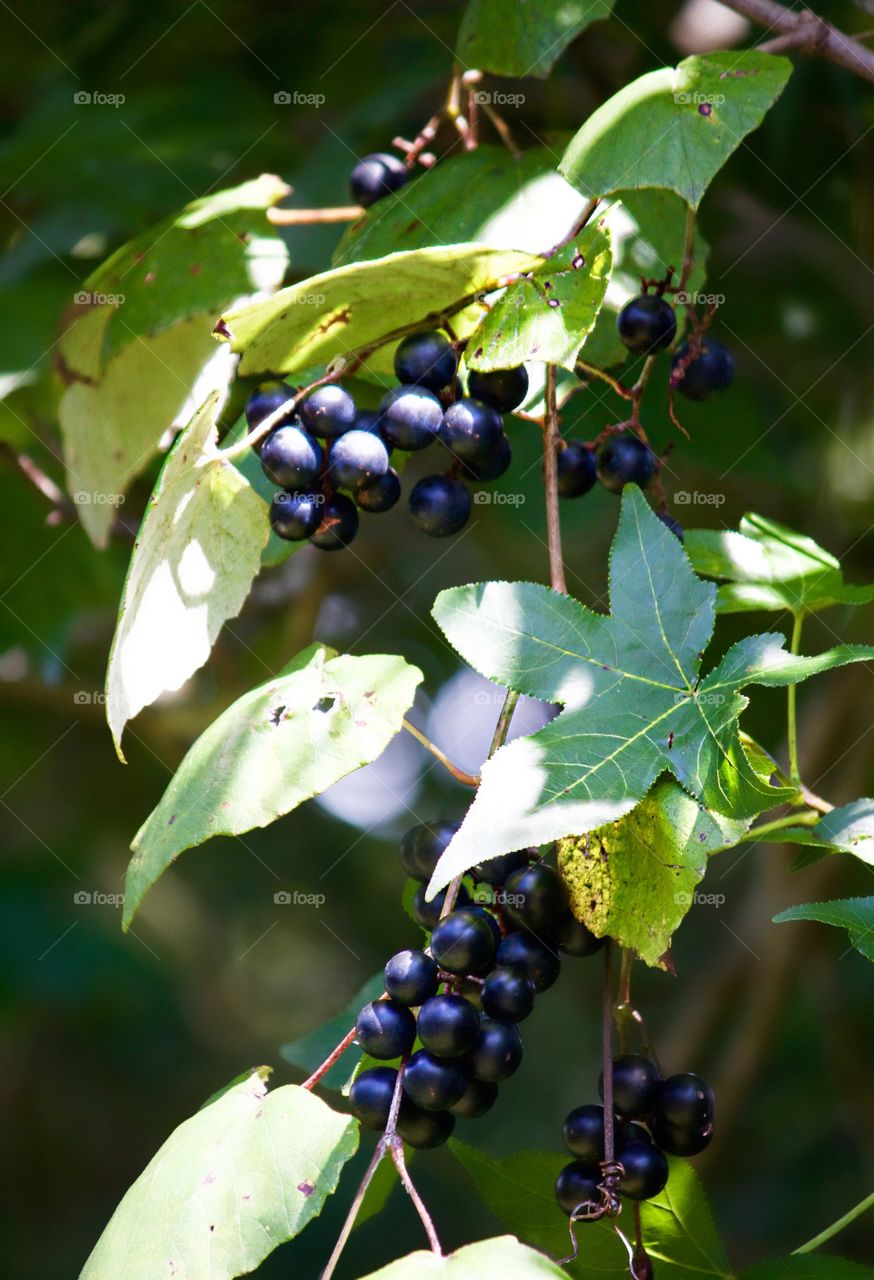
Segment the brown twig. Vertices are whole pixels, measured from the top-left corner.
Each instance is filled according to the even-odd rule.
[[[301,1087],[310,1091],[326,1075],[344,1053],[352,1044],[355,1038],[355,1027],[353,1026],[327,1058],[303,1083]]]
[[[560,437],[556,399],[556,366],[548,363],[546,370],[545,402],[546,408],[542,425],[547,531],[551,585],[553,590],[568,594],[563,558],[559,506],[557,467]]]
[[[776,35],[758,46],[763,51],[776,53],[795,51],[825,59],[869,81],[874,81],[874,53],[809,9],[791,10],[772,0],[723,0],[726,6]]]
[[[402,722],[404,727],[421,745],[438,759],[455,779],[464,785],[474,788],[478,787],[480,780],[479,775],[468,773],[452,762],[439,747],[433,743],[414,725],[405,717]]]
[[[305,209],[287,208],[289,209],[272,208],[267,210],[267,218],[273,225],[282,226],[307,225],[344,222],[352,221],[365,214],[366,210],[360,205]]]

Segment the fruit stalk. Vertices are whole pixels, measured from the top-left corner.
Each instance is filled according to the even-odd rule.
[[[567,587],[563,560],[558,499],[557,456],[560,439],[556,398],[556,366],[550,363],[546,369],[545,413],[542,426],[547,527],[551,587],[557,591],[567,595]]]

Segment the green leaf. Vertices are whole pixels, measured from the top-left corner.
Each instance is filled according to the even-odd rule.
[[[230,340],[233,351],[242,352],[241,375],[271,371],[282,374],[330,363],[339,357],[361,357],[379,344],[388,334],[427,325],[465,300],[495,290],[504,280],[540,266],[541,259],[529,254],[466,244],[395,253],[384,258],[340,267],[285,288],[271,298],[226,313],[215,331]]]
[[[291,1084],[268,1092],[259,1072],[254,1074],[185,1121],[171,1135],[122,1200],[85,1265],[79,1280],[145,1280],[173,1276],[227,1280],[253,1270],[280,1244],[296,1236],[320,1212],[326,1199],[336,1188],[343,1165],[356,1152],[359,1125],[352,1117],[336,1114],[314,1095]]]
[[[688,530],[685,539],[687,553],[696,572],[724,582],[717,595],[717,611],[725,613],[759,610],[781,611],[788,609],[797,614],[813,613],[836,604],[861,605],[874,599],[874,584],[854,586],[845,583],[839,561],[809,537],[759,515],[751,513],[743,517],[738,531]]]
[[[692,55],[675,68],[667,67],[645,74],[621,90],[591,115],[572,140],[559,165],[560,172],[583,193],[605,195],[621,190],[653,187],[671,189],[696,209],[711,180],[747,135],[757,127],[784,88],[793,67],[787,59],[753,51]]]
[[[569,597],[531,583],[488,583],[450,589],[439,594],[432,613],[452,645],[481,674],[518,692],[565,707],[562,713],[538,732],[501,748],[483,767],[481,785],[461,827],[443,855],[428,889],[433,893],[476,862],[518,848],[595,830],[623,816],[642,800],[660,773],[667,770],[700,803],[727,818],[742,821],[796,794],[792,789],[767,786],[750,765],[739,739],[738,718],[748,702],[740,692],[747,684],[788,685],[821,671],[874,656],[874,647],[845,645],[814,657],[795,657],[785,651],[783,635],[750,636],[732,647],[709,675],[701,678],[701,659],[713,632],[715,587],[696,578],[680,543],[657,519],[636,487],[627,485],[610,562],[611,615],[597,615]]]
[[[447,244],[475,243],[496,248],[542,252],[560,240],[582,211],[585,201],[555,170],[555,147],[533,147],[515,157],[504,147],[482,146],[471,152],[462,152],[423,172],[400,191],[381,200],[347,230],[334,253],[335,266],[384,257],[398,250],[411,250]],[[459,191],[477,191],[477,200],[459,200]]]
[[[589,25],[610,15],[616,0],[537,0],[537,4],[521,3],[517,0],[469,0],[463,17],[456,44],[456,58],[466,68],[488,71],[498,75],[518,78],[531,76],[546,78],[566,47]]]
[[[549,1258],[527,1247],[510,1235],[481,1241],[463,1247],[448,1256],[443,1256],[424,1250],[410,1254],[371,1274],[362,1280],[509,1280],[559,1280],[568,1275]]]
[[[708,857],[739,842],[750,827],[749,821],[733,821],[699,806],[674,780],[661,779],[639,805],[618,822],[580,839],[570,838],[559,843],[559,866],[570,892],[573,913],[597,935],[613,937],[621,946],[631,948],[649,965],[669,968],[665,959],[672,935],[694,902],[695,892],[706,871]]]
[[[846,853],[855,855],[862,861],[874,866],[874,799],[862,798],[825,814],[815,825],[787,829],[780,833],[780,840],[808,846],[808,850],[794,862],[791,870],[798,870],[809,865],[829,853]]]
[[[352,1027],[362,1006],[382,995],[384,990],[383,975],[381,971],[366,982],[340,1013],[305,1036],[282,1046],[279,1052],[287,1062],[309,1073],[316,1069],[342,1040]],[[339,1089],[346,1081],[361,1052],[354,1044],[322,1079],[320,1084],[326,1087]]]
[[[738,1280],[874,1280],[874,1269],[861,1264],[817,1252],[809,1254],[796,1254],[786,1258],[770,1261],[747,1268],[739,1273]]]
[[[804,920],[815,921],[846,929],[852,946],[868,959],[874,962],[874,897],[858,897],[795,906],[783,911],[773,918],[776,923]]]
[[[260,565],[260,553],[269,532],[267,508],[241,474],[218,450],[215,424],[220,395],[211,393],[175,444],[158,479],[132,553],[110,655],[106,686],[107,716],[118,753],[125,724],[164,692],[177,690],[205,662],[224,622],[239,613]]]
[[[136,835],[125,883],[124,927],[129,925],[146,891],[181,852],[218,835],[237,835],[267,825],[358,768],[376,759],[399,729],[423,674],[398,656],[342,656],[316,643],[301,652],[281,673],[239,698],[210,725],[188,751],[160,802]]]
[[[559,1257],[568,1251],[568,1221],[555,1204],[553,1189],[556,1176],[568,1161],[568,1156],[541,1152],[522,1152],[498,1159],[453,1139],[449,1148],[471,1176],[483,1201],[507,1228],[532,1245]],[[693,1276],[731,1277],[731,1272],[700,1183],[689,1162],[670,1158],[670,1177],[664,1192],[641,1205],[643,1236],[647,1251],[658,1264],[655,1272],[660,1280],[687,1280]],[[628,1257],[610,1224],[602,1221],[578,1226],[580,1258],[565,1268],[571,1277],[600,1277],[604,1280],[628,1276]]]
[[[196,201],[119,249],[88,278],[64,318],[65,328],[55,354],[56,371],[65,388],[58,406],[69,488],[80,507],[81,520],[94,544],[105,547],[116,510],[132,480],[148,467],[167,429],[182,426],[211,390],[226,388],[234,368],[225,351],[217,350],[210,334],[216,313],[233,302],[274,290],[281,282],[288,261],[284,243],[265,218],[265,211],[289,190],[279,179],[266,175],[252,182]]]
[[[578,352],[594,325],[609,283],[612,264],[612,250],[609,235],[602,220],[585,228],[576,241],[545,261],[542,266],[505,290],[470,338],[467,362],[474,369],[497,369],[514,367],[528,360],[557,364],[573,370]]]

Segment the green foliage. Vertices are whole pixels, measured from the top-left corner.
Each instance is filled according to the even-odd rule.
[[[316,1069],[342,1040],[352,1027],[362,1006],[384,994],[383,976],[381,972],[371,977],[360,989],[340,1013],[305,1036],[281,1046],[280,1053],[287,1062],[309,1073]],[[339,1089],[345,1084],[361,1055],[357,1046],[353,1046],[341,1060],[332,1066],[320,1082],[321,1086]]]
[[[184,1122],[171,1135],[122,1200],[83,1269],[80,1280],[152,1280],[158,1275],[210,1276],[210,1280],[229,1280],[253,1269],[280,1244],[296,1236],[320,1212],[327,1197],[335,1191],[342,1168],[358,1147],[358,1124],[353,1118],[336,1114],[315,1096],[291,1084],[268,1092],[261,1072],[255,1072]]]
[[[800,1254],[756,1265],[739,1272],[738,1280],[872,1280],[874,1269],[845,1259],[816,1252],[812,1254]]]
[[[363,1280],[505,1280],[509,1275],[515,1280],[559,1280],[567,1274],[547,1257],[521,1244],[514,1237],[507,1236],[482,1241],[466,1246],[445,1257],[426,1251],[418,1251],[394,1262]]]
[[[874,865],[874,799],[863,798],[831,811],[823,816],[815,825],[790,828],[781,833],[781,839],[808,847],[794,863],[792,869],[797,870],[809,865],[829,853],[845,853],[852,854],[869,865]]]
[[[858,897],[817,903],[796,905],[785,910],[774,917],[776,923],[806,920],[815,921],[846,929],[852,946],[869,960],[874,961],[874,897]]]
[[[758,125],[783,90],[792,69],[787,59],[751,51],[721,52],[687,58],[676,67],[649,72],[622,89],[590,116],[571,142],[560,163],[560,172],[583,193],[605,195],[627,188],[665,188],[675,192],[696,209],[711,180],[744,139]]]
[[[536,6],[512,0],[468,0],[457,41],[456,55],[462,65],[509,77],[546,77],[567,46],[590,24],[610,16],[615,0],[538,0]]]
[[[488,370],[513,367],[530,360],[553,363],[572,370],[579,351],[595,323],[609,283],[612,263],[611,244],[606,229],[600,224],[585,228],[576,241],[546,260],[542,266],[505,290],[470,338],[467,361],[471,368]]]
[[[707,676],[700,677],[701,658],[713,631],[715,589],[695,576],[680,543],[653,514],[638,489],[627,486],[610,562],[611,616],[596,615],[572,599],[530,583],[489,583],[446,590],[436,599],[433,614],[450,642],[479,673],[519,692],[565,707],[563,713],[534,735],[513,741],[485,764],[475,800],[431,880],[431,893],[484,857],[596,829],[632,810],[665,769],[704,805],[730,820],[747,819],[793,795],[793,790],[765,784],[746,759],[738,734],[738,717],[748,703],[740,692],[747,684],[790,685],[818,672],[874,656],[871,646],[842,646],[809,659],[788,654],[779,635],[751,636],[735,644]]]
[[[240,473],[218,450],[216,424],[220,395],[215,391],[202,405],[176,443],[160,475],[133,552],[124,589],[107,672],[107,717],[119,755],[124,724],[163,693],[176,690],[206,661],[224,621],[238,614],[260,565],[260,553],[269,532],[267,508]]]
[[[400,657],[374,655],[353,658],[315,643],[300,653],[275,677],[242,696],[219,716],[190,748],[160,802],[135,837],[125,884],[124,926],[129,925],[146,891],[181,852],[220,834],[238,834],[266,825],[378,756],[399,729],[423,675]]]
[[[812,614],[833,605],[860,605],[874,600],[874,585],[854,586],[845,583],[839,561],[811,538],[765,517],[751,513],[743,516],[738,531],[702,529],[686,531],[685,546],[693,567],[698,574],[721,581],[717,596],[717,612],[729,613],[757,610],[783,611],[788,608],[796,615]]]

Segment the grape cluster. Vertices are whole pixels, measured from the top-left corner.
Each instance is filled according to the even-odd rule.
[[[384,972],[385,996],[364,1006],[356,1021],[356,1042],[367,1055],[380,1061],[405,1060],[397,1132],[411,1147],[436,1148],[450,1136],[457,1118],[471,1119],[482,1115],[494,1105],[500,1084],[519,1068],[524,1050],[518,1024],[531,1014],[537,996],[553,985],[559,976],[562,953],[573,956],[591,955],[603,945],[570,911],[566,887],[557,872],[527,849],[485,861],[470,872],[471,890],[463,886],[452,911],[440,918],[446,891],[429,904],[424,901],[425,886],[457,827],[447,821],[414,827],[401,840],[401,867],[419,885],[413,903],[414,916],[432,934],[426,950],[403,950],[390,959]],[[386,1128],[397,1078],[395,1066],[363,1069],[350,1088],[350,1106],[362,1125],[382,1132]]]
[[[663,1079],[654,1061],[636,1054],[624,1054],[613,1061],[614,1156],[621,1166],[618,1188],[620,1195],[632,1200],[646,1200],[660,1193],[668,1179],[667,1155],[694,1156],[707,1146],[714,1133],[714,1097],[711,1088],[697,1075],[688,1072]],[[565,1119],[563,1130],[564,1144],[574,1158],[557,1176],[555,1192],[559,1207],[568,1215],[586,1221],[586,1206],[601,1206],[605,1147],[603,1106],[592,1104],[575,1108]],[[603,1075],[599,1089],[603,1100]]]
[[[375,514],[391,509],[401,497],[400,477],[389,461],[393,448],[415,453],[438,441],[448,454],[446,470],[421,478],[410,492],[409,507],[414,522],[425,533],[439,538],[459,532],[470,516],[472,501],[465,480],[484,483],[497,479],[510,466],[511,450],[502,415],[519,405],[527,393],[528,377],[524,367],[468,375],[468,396],[458,396],[457,354],[445,334],[430,330],[411,334],[397,346],[394,364],[399,384],[386,394],[376,411],[358,409],[350,393],[337,382],[317,387],[279,422],[258,446],[262,469],[270,481],[280,487],[271,504],[270,521],[277,535],[292,542],[307,539],[322,550],[336,550],[349,544],[358,532],[359,510]],[[245,406],[250,431],[294,397],[294,390],[282,382],[267,382],[254,389]]]

